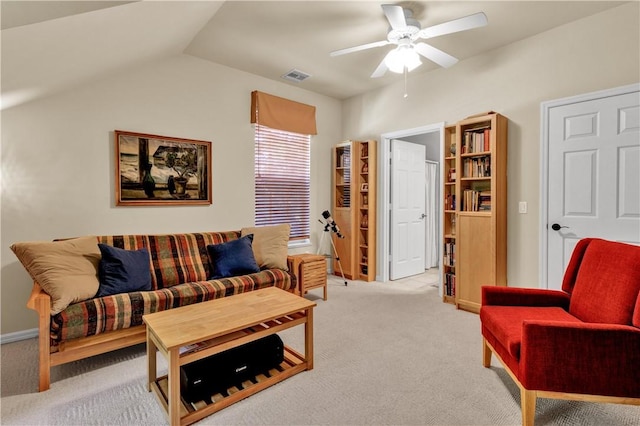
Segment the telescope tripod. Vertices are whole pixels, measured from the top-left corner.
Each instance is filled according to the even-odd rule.
[[[348,284],[344,274],[339,255],[338,255],[333,239],[329,235],[329,240],[332,247],[333,251],[335,257],[330,256],[332,255],[322,254],[326,257],[331,258],[335,258],[338,264],[345,286],[349,285]],[[317,250],[317,254],[320,255],[321,247],[322,249],[324,239],[327,234],[331,232],[330,229],[330,225],[327,223],[324,227],[322,236]]]

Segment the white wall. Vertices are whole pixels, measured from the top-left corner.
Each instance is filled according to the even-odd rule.
[[[312,240],[317,241],[319,234],[313,214],[324,210],[330,201],[330,170],[331,146],[341,139],[341,103],[334,99],[309,92],[287,84],[269,80],[185,55],[181,55],[132,68],[125,72],[61,94],[2,111],[2,174],[3,179],[1,211],[1,308],[2,334],[29,329],[37,326],[36,314],[25,307],[33,282],[8,247],[14,242],[86,235],[236,230],[254,224],[253,126],[249,123],[251,90],[258,90],[316,106],[318,134],[312,138],[311,192]],[[115,153],[113,134],[115,129],[169,136],[213,141],[213,204],[209,206],[167,207],[115,207],[114,195]]]
[[[344,119],[343,138],[379,138],[380,134],[444,121],[450,124],[470,115],[492,110],[509,117],[508,176],[508,282],[510,286],[538,286],[540,187],[540,102],[635,83],[640,81],[640,3],[633,2],[461,62],[448,69],[442,69],[422,75],[409,74],[409,97],[404,99],[403,79],[399,77],[398,83],[348,100],[343,105]],[[518,214],[518,201],[528,201],[529,214]]]

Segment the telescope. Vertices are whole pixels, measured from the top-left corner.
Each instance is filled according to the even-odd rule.
[[[337,237],[341,239],[345,237],[340,233],[340,230],[338,226],[331,216],[331,213],[327,210],[321,212],[325,222],[319,219],[317,220],[322,224],[324,224],[324,228],[323,232],[322,237],[318,246],[317,254],[320,254],[324,239],[326,234],[331,231],[336,234]],[[348,285],[342,267],[340,259],[333,240],[330,236],[329,238],[330,243],[333,250],[333,252],[341,273],[345,286]],[[331,258],[331,255],[327,256]]]
[[[338,238],[344,238],[344,236],[340,233],[340,229],[336,223],[333,219],[329,211],[325,209],[325,211],[321,213],[326,222],[326,227],[336,234]]]

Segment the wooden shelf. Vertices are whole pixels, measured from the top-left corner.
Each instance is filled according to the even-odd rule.
[[[172,426],[191,424],[242,399],[300,372],[313,369],[313,309],[316,303],[277,288],[269,287],[227,298],[213,300],[169,310],[143,315],[146,326],[148,389],[154,393],[167,414]],[[240,346],[291,328],[297,326],[304,326],[305,339],[303,355],[290,348],[285,347],[283,363],[269,371],[214,395],[204,401],[186,403],[181,391],[180,367],[202,359]],[[167,375],[157,376],[157,351],[167,360]],[[223,319],[217,320],[216,313],[224,312]],[[202,326],[192,326],[199,321]]]
[[[458,213],[458,216],[484,216],[491,217],[492,213],[489,211],[462,211]]]
[[[455,152],[457,152],[456,131],[456,125],[445,127],[444,142],[443,150],[446,154],[444,161],[444,173],[446,181],[443,188],[443,213],[444,237],[442,243],[442,256],[441,267],[443,290],[443,302],[453,304],[455,291],[455,267],[453,263],[455,260],[455,246],[456,240],[455,236],[456,212],[457,187],[458,183],[456,179],[456,159]]]
[[[284,361],[279,366],[242,383],[215,394],[211,395],[211,402],[203,400],[191,403],[187,402],[183,397],[180,401],[180,412],[181,424],[188,425],[204,418],[260,391],[284,380],[306,369],[303,356],[285,345]],[[168,384],[168,376],[164,375],[156,379],[152,385],[152,390],[157,397],[161,405],[167,410],[169,397]]]
[[[463,158],[476,157],[489,156],[491,155],[491,151],[480,151],[478,152],[469,153],[461,154],[460,157]]]
[[[458,122],[456,126],[457,149],[460,153],[466,145],[466,152],[456,157],[456,167],[461,177],[457,181],[456,189],[460,202],[456,207],[456,220],[457,224],[456,237],[456,266],[455,273],[456,289],[454,298],[457,308],[479,313],[481,301],[481,286],[486,285],[506,286],[506,214],[507,185],[506,180],[507,158],[507,119],[499,114],[494,113],[472,117]],[[480,174],[484,172],[485,158],[490,167],[490,176],[461,176],[467,174]],[[469,162],[476,158],[483,160]]]
[[[334,183],[333,190],[332,217],[345,238],[338,238],[335,234],[331,233],[334,243],[337,256],[331,253],[329,257],[333,258],[332,268],[335,273],[339,273],[341,264],[346,279],[353,279],[355,271],[355,266],[353,262],[353,251],[352,246],[354,239],[352,228],[355,223],[356,210],[355,203],[358,197],[355,179],[357,175],[353,172],[354,156],[355,152],[353,142],[346,141],[333,146],[333,179]],[[340,265],[337,263],[340,258]]]
[[[445,128],[444,148],[445,153],[444,170],[446,181],[443,186],[443,218],[444,226],[442,270],[443,292],[443,302],[454,303],[458,308],[478,312],[481,300],[481,285],[506,285],[506,197],[507,119],[499,114],[491,113],[468,118]],[[466,174],[481,174],[490,172],[491,176],[462,176]],[[490,206],[490,210],[480,210],[486,206]],[[490,164],[490,168],[485,168],[485,164]]]
[[[376,256],[376,141],[347,141],[334,146],[334,165],[344,163],[343,167],[334,167],[335,180],[334,191],[334,219],[342,231],[345,238],[340,239],[333,235],[335,246],[341,261],[343,271],[346,278],[370,281],[375,279],[376,267],[375,262]],[[335,259],[333,266],[333,271],[339,271],[340,266]],[[344,201],[344,191],[348,192],[348,206]]]
[[[359,208],[358,221],[358,241],[356,249],[355,257],[358,263],[358,276],[360,280],[369,281],[375,280],[376,267],[375,263],[376,257],[376,164],[376,142],[372,140],[367,141],[357,142],[357,166],[359,173],[359,180],[356,187],[359,191],[358,204]]]

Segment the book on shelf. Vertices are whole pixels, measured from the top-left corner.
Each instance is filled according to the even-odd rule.
[[[449,241],[444,244],[443,260],[444,266],[453,267],[455,267],[455,242],[451,241]]]
[[[462,149],[462,154],[467,154],[485,152],[490,151],[490,141],[491,129],[487,126],[482,128],[477,128],[465,130],[463,134]]]
[[[445,204],[445,209],[448,210],[455,210],[456,206],[455,201],[455,194],[450,194],[447,194]]]
[[[462,210],[465,211],[491,211],[491,190],[483,190],[465,189],[463,193],[464,199]]]
[[[463,159],[463,177],[491,177],[491,156],[483,156],[481,157],[467,158]]]
[[[444,294],[451,297],[455,296],[456,278],[454,274],[450,273],[446,273],[444,276]]]
[[[480,191],[479,194],[479,198],[478,211],[491,211],[491,191]]]
[[[336,164],[337,168],[348,168],[350,165],[350,150],[345,148],[346,149],[338,149],[336,152]]]
[[[484,130],[484,150],[485,152],[490,151],[490,129],[488,128]]]

